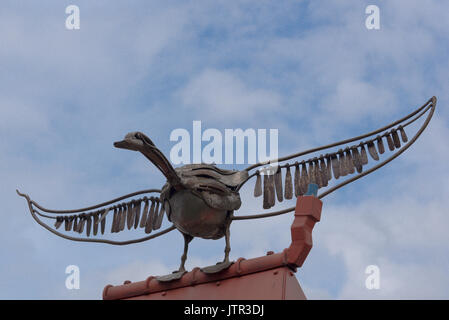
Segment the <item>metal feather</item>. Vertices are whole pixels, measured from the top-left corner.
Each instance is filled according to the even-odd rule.
[[[254,197],[260,197],[262,194],[262,185],[260,173],[261,172],[257,171],[256,176],[257,176],[256,181],[255,187],[254,190]]]
[[[302,161],[301,164],[301,170],[300,185],[300,189],[303,195],[304,194],[307,192],[307,187],[309,183],[309,175],[307,169],[307,167],[305,161]]]
[[[120,203],[120,220],[118,230],[121,231],[125,229],[127,214],[127,209],[128,207],[126,203],[122,203],[121,205]]]
[[[338,158],[336,154],[332,154],[331,157],[331,161],[333,174],[336,180],[337,179],[340,177],[340,164]]]
[[[125,230],[127,214],[128,214],[128,204],[126,203],[122,203],[119,207],[117,215],[116,230],[115,232],[119,232]]]
[[[152,228],[153,230],[157,230],[158,219],[159,215],[159,211],[160,203],[159,199],[156,199],[156,206],[154,211],[154,215]]]
[[[408,138],[403,127],[400,125],[398,128],[398,129],[400,132],[402,141],[405,143],[408,142]]]
[[[112,209],[116,206],[112,207],[106,208],[101,211],[98,212],[99,218],[99,219],[97,223],[98,224],[102,223],[106,218],[106,217],[109,212],[109,211],[114,210]]]
[[[86,222],[86,216],[84,212],[81,216],[81,220],[79,224],[79,225],[80,226],[78,231],[81,235],[83,233],[85,224]]]
[[[81,215],[78,215],[78,220],[76,232],[80,233],[80,231],[83,219]]]
[[[150,198],[151,204],[150,209],[148,214],[145,229],[145,233],[150,233],[153,229],[153,223],[155,212],[154,213],[155,206],[155,202],[153,197]]]
[[[71,231],[72,229],[74,218],[74,216],[70,216],[69,219],[69,224],[68,231]]]
[[[269,203],[269,191],[268,180],[268,176],[265,172],[263,175],[263,209],[268,209],[270,208]]]
[[[136,204],[134,208],[134,229],[135,229],[139,226],[139,222],[141,213],[141,202],[139,199]]]
[[[393,140],[391,136],[389,135],[391,134],[387,134],[386,137],[388,146],[390,151],[393,151],[395,148]]]
[[[362,165],[367,165],[368,163],[368,159],[366,149],[364,144],[362,143],[360,143],[360,149],[361,147],[360,153],[361,161]]]
[[[78,218],[76,215],[74,218],[72,227],[72,231],[76,232],[78,229]]]
[[[269,192],[269,202],[270,208],[274,206],[275,204],[275,196],[276,198],[275,191],[276,193],[275,188],[274,173],[273,175],[270,171],[268,174]]]
[[[328,185],[327,169],[326,164],[324,158],[321,156],[320,155],[319,162],[320,174],[322,186],[323,187],[329,186]]]
[[[92,223],[91,214],[87,214],[86,217],[86,234],[88,238],[90,235]]]
[[[54,225],[57,230],[62,224],[63,222],[63,217],[59,216],[56,219],[56,221]]]
[[[109,211],[113,209],[110,208],[106,210],[105,209],[103,213],[102,212],[101,223],[101,234],[103,235],[105,231],[106,223],[106,217]]]
[[[391,132],[391,133],[393,140],[395,148],[399,149],[401,147],[401,143],[399,137],[399,136],[396,129],[392,129]]]
[[[145,202],[144,206],[141,219],[140,222],[140,228],[141,228],[145,227],[148,214],[149,205],[149,201],[147,197],[145,196],[143,201]]]
[[[346,158],[342,149],[341,148],[338,152],[338,161],[340,165],[340,176],[344,177],[345,176],[348,174],[348,170],[346,162]]]
[[[98,232],[98,226],[100,211],[96,212],[93,216],[93,235],[96,236]]]
[[[316,178],[314,164],[312,160],[310,163],[309,161],[308,176],[308,183],[317,183]]]
[[[297,162],[295,162],[295,168],[294,181],[295,191],[295,195],[297,198],[300,194],[301,196],[300,183],[300,172],[299,163]]]
[[[353,164],[356,169],[358,173],[361,173],[363,169],[361,158],[357,147],[351,147],[352,155]]]
[[[276,193],[278,202],[282,202],[283,200],[283,195],[282,178],[282,174],[281,169],[282,168],[278,167],[277,171],[274,176]]]
[[[114,233],[116,232],[117,219],[119,218],[118,213],[118,212],[117,208],[114,208],[113,219],[111,226],[111,231],[109,232]]]
[[[347,172],[348,174],[352,174],[355,172],[354,167],[354,162],[353,157],[349,148],[349,147],[345,149],[345,156]]]
[[[129,201],[131,202],[128,202],[127,211],[127,226],[128,230],[130,230],[134,222],[133,219],[133,212],[134,214],[133,205],[133,201]]]
[[[65,232],[66,231],[70,231],[69,226],[69,217],[65,216],[64,219]]]
[[[125,207],[122,203],[117,209],[117,216],[116,221],[114,227],[115,232],[119,232],[123,230],[122,227],[122,221],[126,215],[126,204]]]
[[[319,162],[317,157],[315,157],[314,159],[313,157],[314,167],[315,180],[319,187],[321,187],[323,186],[320,169]]]
[[[376,138],[377,144],[378,149],[380,154],[382,154],[386,151],[385,150],[382,138],[381,136],[377,136]]]
[[[367,143],[368,151],[369,153],[372,158],[377,161],[379,160],[379,156],[377,152],[376,148],[372,140]]]
[[[292,199],[293,193],[292,177],[291,174],[290,167],[287,163],[286,171],[285,182],[285,199]]]
[[[331,156],[328,154],[325,155],[326,161],[326,177],[328,183],[332,178],[332,174],[331,161]]]
[[[164,207],[161,202],[159,213],[156,221],[156,225],[154,226],[154,230],[158,230],[161,226],[162,225],[163,217],[165,212]]]

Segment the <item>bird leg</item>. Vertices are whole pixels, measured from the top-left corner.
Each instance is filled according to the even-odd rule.
[[[229,254],[231,249],[230,244],[230,224],[228,224],[226,228],[225,239],[225,248],[224,250],[225,254],[224,258],[223,263],[229,263]]]
[[[183,254],[181,257],[181,263],[178,271],[176,272],[184,272],[185,270],[185,262],[187,258],[188,246],[191,241],[192,241],[193,237],[189,235],[183,233],[184,239],[184,249]]]
[[[188,246],[191,241],[192,241],[193,237],[187,234],[182,233],[184,237],[184,249],[183,254],[181,257],[181,263],[179,269],[180,270],[175,271],[171,274],[166,275],[157,277],[156,279],[161,282],[170,282],[172,281],[181,279],[184,274],[186,273],[185,266],[185,262],[187,258]]]
[[[225,255],[223,261],[218,263],[215,265],[209,266],[201,269],[204,273],[211,274],[217,273],[230,267],[230,266],[233,262],[229,262],[229,254],[231,249],[230,246],[230,223],[228,223],[226,227],[225,236],[225,244],[226,242],[224,253],[225,251]]]

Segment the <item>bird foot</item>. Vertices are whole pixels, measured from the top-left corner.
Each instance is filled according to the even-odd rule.
[[[212,274],[217,273],[226,269],[230,267],[234,262],[228,261],[223,261],[225,262],[220,262],[215,265],[210,266],[202,268],[201,267],[201,271],[207,274]]]
[[[166,275],[162,276],[156,277],[157,280],[161,282],[168,282],[181,279],[183,275],[188,271],[184,270],[178,270],[180,271],[175,271],[171,274]]]

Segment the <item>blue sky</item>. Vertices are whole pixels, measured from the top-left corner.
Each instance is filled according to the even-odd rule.
[[[150,275],[167,273],[177,268],[182,248],[182,236],[175,232],[149,242],[123,247],[71,242],[54,236],[36,224],[28,214],[25,202],[14,193],[17,187],[48,208],[76,208],[100,202],[140,189],[161,187],[165,179],[139,154],[113,148],[112,143],[131,131],[139,130],[146,133],[167,155],[173,144],[168,137],[175,128],[191,129],[193,120],[201,120],[204,128],[275,128],[279,130],[279,151],[281,155],[353,136],[384,125],[408,113],[434,95],[438,97],[438,108],[429,128],[413,147],[387,167],[325,198],[321,222],[314,228],[314,248],[297,276],[307,296],[312,299],[407,298],[449,298],[448,167],[448,126],[449,22],[449,3],[441,1],[284,1],[120,1],[5,1],[0,3],[0,198],[1,204],[0,299],[99,299],[104,285],[144,279]],[[278,251],[289,245],[290,215],[269,220],[236,222],[231,231],[231,258],[260,256],[269,250]],[[187,268],[212,264],[221,259],[224,241],[196,240],[192,242]],[[372,264],[378,265],[381,273],[381,289],[372,291],[365,288],[365,267]],[[81,30],[65,30],[65,9],[71,3],[80,7]],[[366,30],[365,9],[370,3],[380,6],[381,30]],[[80,290],[67,290],[65,268],[72,263],[81,267]],[[242,190],[242,214],[260,211],[260,202],[252,199],[250,187]]]

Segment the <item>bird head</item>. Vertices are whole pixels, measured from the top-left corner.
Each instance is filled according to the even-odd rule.
[[[127,134],[126,135],[124,139],[120,141],[114,142],[114,147],[119,148],[126,149],[136,151],[142,151],[142,149],[146,146],[150,146],[154,147],[155,146],[151,139],[149,138],[144,134],[140,132],[131,132]]]
[[[140,132],[131,132],[126,134],[125,138],[121,141],[114,142],[114,146],[118,148],[141,152],[144,156],[152,162],[164,175],[169,183],[174,187],[179,189],[182,187],[180,179],[175,170],[172,166],[169,161],[164,155],[146,135]]]

